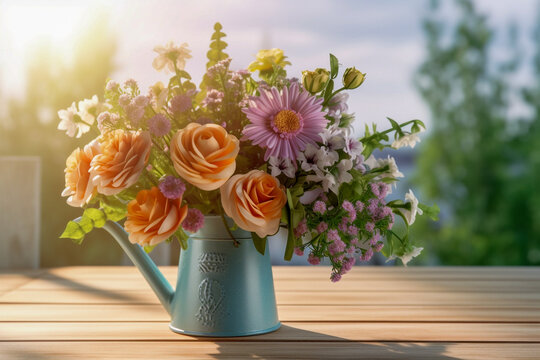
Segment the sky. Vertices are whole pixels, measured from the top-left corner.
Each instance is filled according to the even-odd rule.
[[[38,41],[46,39],[69,59],[70,50],[74,47],[74,33],[98,10],[109,17],[113,36],[117,37],[116,71],[110,76],[119,83],[129,78],[135,78],[144,89],[159,80],[167,80],[167,74],[156,72],[151,65],[154,56],[153,46],[172,40],[176,43],[189,43],[193,56],[185,68],[196,79],[200,79],[204,70],[209,40],[214,22],[221,21],[229,45],[227,52],[233,58],[232,69],[246,68],[260,48],[278,47],[284,50],[292,64],[288,71],[289,76],[300,76],[302,70],[328,67],[328,53],[333,53],[344,67],[354,66],[368,75],[365,83],[351,94],[349,105],[351,111],[356,113],[359,127],[372,122],[386,126],[386,116],[402,121],[418,118],[430,122],[428,109],[414,88],[412,79],[425,54],[421,21],[426,12],[428,0],[399,0],[359,1],[329,0],[291,1],[287,0],[265,1],[230,0],[226,1],[150,1],[134,0],[100,1],[52,0],[46,1],[0,0],[0,95],[21,96],[24,92],[24,68],[29,50]],[[536,0],[478,0],[475,5],[488,15],[490,23],[499,30],[514,19],[526,35],[531,31],[538,4]],[[532,47],[526,36],[522,36],[525,52]],[[516,81],[526,82],[528,74],[522,73]],[[502,44],[498,55],[505,56]]]

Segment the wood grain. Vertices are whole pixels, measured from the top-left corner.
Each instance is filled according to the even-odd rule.
[[[329,267],[274,267],[274,275],[279,315],[283,325],[281,329],[270,334],[239,338],[198,338],[174,334],[168,330],[169,318],[135,267],[71,267],[34,271],[0,272],[0,359],[145,359],[149,358],[226,359],[260,358],[303,359],[537,359],[540,352],[540,268],[394,268],[358,267],[339,284],[328,282]],[[176,277],[176,267],[161,267],[164,274],[173,284]]]
[[[507,343],[492,344],[480,343],[414,343],[408,342],[374,343],[356,342],[344,344],[340,342],[309,343],[303,342],[270,342],[198,341],[186,342],[117,341],[97,342],[0,342],[0,358],[5,359],[85,359],[89,360],[114,359],[233,359],[375,359],[440,359],[451,360],[458,359],[481,360],[537,360],[540,352],[540,344],[531,344],[527,345]]]
[[[312,342],[361,341],[409,341],[413,342],[434,341],[469,342],[511,342],[536,343],[540,338],[540,324],[433,323],[359,323],[327,322],[323,323],[309,322],[284,322],[279,330],[269,334],[235,339],[234,341],[308,341]],[[167,321],[160,322],[108,322],[106,327],[100,322],[0,322],[0,338],[4,341],[106,341],[112,339],[125,341],[132,340],[191,341],[196,340],[205,341],[205,339],[179,335],[169,331]]]

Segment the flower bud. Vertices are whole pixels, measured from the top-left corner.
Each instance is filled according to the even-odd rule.
[[[343,84],[346,89],[354,89],[358,87],[364,82],[365,76],[366,74],[362,73],[354,67],[350,68],[347,68],[344,73],[343,78]]]
[[[314,71],[309,71],[307,70],[302,72],[302,81],[304,88],[308,91],[313,94],[317,93],[322,90],[329,78],[330,74],[326,69],[318,68]]]

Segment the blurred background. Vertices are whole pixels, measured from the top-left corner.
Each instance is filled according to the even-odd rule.
[[[390,197],[401,198],[410,187],[425,204],[437,203],[441,207],[440,221],[436,223],[419,217],[411,233],[417,246],[426,248],[410,265],[540,265],[540,2],[535,0],[505,1],[453,0],[441,2],[421,0],[345,1],[281,1],[264,2],[232,1],[46,1],[0,1],[0,156],[35,156],[41,158],[41,221],[39,259],[43,267],[82,264],[119,264],[124,258],[117,244],[101,230],[93,232],[81,246],[59,237],[67,221],[80,215],[81,211],[68,206],[60,195],[64,186],[65,159],[74,148],[90,141],[91,134],[76,141],[57,129],[57,112],[74,102],[97,94],[101,99],[107,78],[121,82],[134,77],[143,90],[168,76],[152,69],[153,46],[171,41],[189,43],[193,56],[185,69],[199,80],[205,69],[206,53],[215,21],[222,23],[235,69],[246,68],[260,48],[282,47],[292,64],[288,69],[289,76],[299,76],[302,70],[328,66],[328,53],[332,52],[345,67],[354,66],[367,74],[367,81],[351,95],[348,108],[356,113],[356,132],[361,137],[364,124],[375,122],[380,127],[386,127],[386,116],[402,121],[417,119],[424,120],[429,130],[421,135],[423,141],[412,150],[389,151],[407,178]],[[283,254],[275,254],[276,263]]]

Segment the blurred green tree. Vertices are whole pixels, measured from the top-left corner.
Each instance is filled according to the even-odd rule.
[[[34,155],[42,158],[42,211],[41,262],[42,266],[56,266],[80,264],[118,264],[121,257],[121,249],[102,232],[96,232],[91,239],[83,244],[84,249],[65,239],[59,239],[67,221],[81,215],[81,210],[69,207],[60,195],[64,187],[63,171],[66,157],[77,147],[91,140],[96,134],[85,134],[82,139],[73,139],[56,129],[59,120],[56,111],[67,107],[74,101],[102,94],[106,80],[113,70],[113,61],[116,45],[106,14],[98,10],[77,35],[69,62],[64,59],[50,43],[42,42],[34,47],[28,55],[29,61],[26,72],[25,94],[20,98],[8,99],[8,116],[0,121],[0,155]]]
[[[484,15],[479,14],[470,0],[457,0],[452,4],[444,2],[453,9],[443,9],[439,1],[432,1],[429,14],[423,23],[427,42],[427,58],[419,68],[415,81],[416,86],[430,109],[432,121],[431,133],[421,148],[418,159],[419,171],[415,181],[423,191],[425,197],[436,199],[443,209],[441,224],[437,229],[421,220],[415,232],[417,238],[426,240],[425,246],[432,248],[443,264],[509,265],[539,263],[527,256],[533,242],[538,243],[540,236],[537,229],[534,234],[527,209],[520,205],[527,196],[527,184],[518,190],[513,187],[517,169],[515,159],[523,156],[527,150],[517,154],[512,142],[521,142],[521,137],[512,138],[509,126],[512,122],[509,118],[510,100],[513,90],[509,79],[518,67],[519,52],[515,45],[516,32],[514,27],[510,27],[510,39],[506,54],[511,57],[499,61],[493,56],[492,47],[495,36]],[[457,18],[443,15],[449,13],[456,14]],[[526,182],[534,179],[528,173]]]

